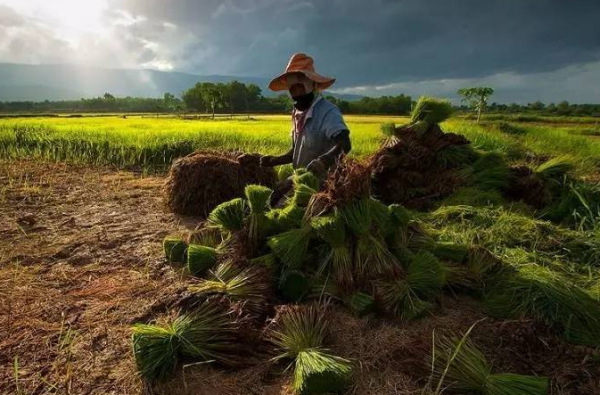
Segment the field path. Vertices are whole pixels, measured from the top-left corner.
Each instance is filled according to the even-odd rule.
[[[142,178],[132,173],[92,169],[83,167],[25,161],[0,164],[1,203],[0,208],[0,290],[3,328],[0,340],[0,393],[7,393],[15,381],[12,367],[17,356],[19,382],[25,393],[43,393],[55,387],[62,393],[82,393],[115,394],[138,393],[139,384],[132,373],[134,369],[130,343],[130,323],[146,320],[165,309],[165,301],[176,296],[180,285],[178,278],[161,259],[161,240],[169,232],[184,228],[176,216],[163,212],[160,193],[163,179],[158,177]]]

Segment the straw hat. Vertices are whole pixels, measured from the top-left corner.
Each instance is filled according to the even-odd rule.
[[[316,83],[319,90],[324,90],[330,87],[335,82],[335,78],[323,76],[315,72],[314,63],[313,58],[303,53],[295,53],[290,59],[284,73],[274,78],[269,84],[269,89],[276,91],[280,91],[287,90],[286,78],[289,73],[301,73]]]

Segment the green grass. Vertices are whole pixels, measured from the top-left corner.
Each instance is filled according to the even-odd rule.
[[[73,118],[59,117],[0,118],[0,158],[38,157],[59,161],[71,161],[102,165],[114,165],[118,167],[140,167],[150,170],[164,171],[174,158],[187,154],[196,149],[227,149],[266,154],[284,153],[290,147],[290,118],[286,115],[256,115],[249,118],[245,116],[230,118],[187,120],[170,117],[146,118],[139,116],[129,116],[125,118],[118,116]],[[576,169],[585,174],[591,167],[600,163],[600,139],[577,133],[590,129],[589,125],[570,119],[560,123],[546,121],[518,123],[518,118],[498,119],[513,122],[524,133],[518,134],[509,134],[490,124],[478,124],[458,116],[441,124],[445,130],[463,134],[472,141],[475,148],[506,154],[510,160],[524,160],[529,152],[541,156],[570,156]],[[354,156],[362,157],[375,151],[384,137],[380,129],[382,124],[403,124],[408,122],[408,117],[347,115],[345,119],[351,131]]]
[[[136,166],[161,169],[169,165],[174,158],[191,152],[196,149],[228,149],[267,154],[281,154],[290,148],[290,116],[264,116],[242,117],[231,119],[217,119],[185,120],[174,118],[109,117],[95,118],[26,118],[0,119],[0,157],[34,156],[63,161],[81,161],[93,164],[109,164],[121,167]],[[346,120],[352,132],[353,154],[361,156],[374,151],[378,146],[382,137],[379,130],[381,123],[390,122],[405,123],[407,118],[392,117],[347,116]]]

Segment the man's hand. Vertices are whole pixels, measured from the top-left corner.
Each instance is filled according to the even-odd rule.
[[[319,159],[314,159],[307,165],[306,169],[317,176],[318,177],[324,177],[326,173],[326,167],[323,161]]]
[[[275,166],[274,161],[275,157],[270,155],[265,155],[261,157],[260,158],[260,166],[263,167],[271,167]]]

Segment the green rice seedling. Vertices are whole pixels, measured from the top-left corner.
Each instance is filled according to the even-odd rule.
[[[299,184],[295,186],[295,190],[287,206],[294,206],[303,207],[303,208],[307,207],[311,198],[316,192],[317,190],[310,187],[310,186],[303,184]],[[304,173],[307,174],[312,174],[310,173]]]
[[[371,228],[372,224],[371,201],[368,199],[361,199],[341,208],[340,214],[346,224],[356,238],[354,256],[354,270],[355,274],[363,277],[372,277],[396,271],[400,268],[399,263],[387,247],[385,243],[378,235],[373,233]]]
[[[247,219],[248,237],[250,243],[255,249],[268,232],[270,227],[270,221],[265,212],[268,210],[270,197],[273,191],[269,188],[259,185],[247,185],[244,191],[250,209],[250,213]]]
[[[167,236],[163,241],[163,248],[167,261],[171,263],[182,263],[186,262],[186,257],[187,245],[183,239],[177,236]]]
[[[152,381],[156,380],[159,381],[163,380],[172,374],[175,370],[178,362],[180,345],[178,336],[173,326],[162,327],[154,325],[137,324],[133,328],[133,349],[139,373],[145,380]]]
[[[571,342],[592,345],[600,345],[600,303],[592,297],[590,293],[574,284],[547,268],[536,265],[523,266],[514,274],[506,276],[496,287],[492,288],[486,297],[486,306],[491,314],[499,317],[532,316],[551,324],[558,325],[564,329],[566,339]]]
[[[370,210],[371,212],[373,225],[376,231],[385,239],[389,237],[394,233],[395,229],[395,224],[388,206],[378,200],[371,198],[370,200],[371,206]]]
[[[411,220],[412,216],[408,210],[401,205],[397,204],[393,204],[388,207],[389,215],[392,222],[393,226],[398,227],[407,227]]]
[[[550,381],[544,377],[540,377],[511,374],[492,374],[491,367],[483,354],[467,337],[469,332],[461,338],[440,336],[436,338],[433,354],[433,373],[438,382],[435,394],[441,394],[442,387],[453,391],[486,395],[547,395]]]
[[[377,300],[382,307],[387,313],[397,317],[404,321],[408,321],[420,317],[434,307],[433,304],[420,298],[410,287],[408,283],[405,279],[387,279],[377,282],[376,286]]]
[[[311,238],[313,237],[313,230],[309,223],[303,223],[299,229],[292,229],[269,238],[268,245],[272,251],[285,266],[290,269],[297,269],[302,267],[304,263]]]
[[[250,260],[250,263],[254,266],[261,266],[266,268],[271,269],[275,268],[277,265],[277,259],[274,254],[270,253],[269,253],[257,257]]]
[[[216,249],[211,247],[204,246],[196,244],[189,244],[187,251],[187,266],[189,273],[195,276],[199,276],[203,274],[208,270],[213,267],[216,262]]]
[[[393,137],[395,134],[395,124],[391,122],[387,122],[380,125],[380,132],[386,137]]]
[[[207,226],[203,226],[191,232],[188,238],[188,244],[196,244],[205,246],[215,248],[223,241],[220,230],[218,228]]]
[[[208,279],[202,280],[196,284],[189,286],[190,292],[197,294],[217,294],[226,295],[233,303],[242,302],[245,309],[250,313],[254,315],[261,315],[264,311],[269,290],[269,285],[260,271],[255,268],[251,267],[244,269],[237,268],[230,262],[224,262],[219,264]]]
[[[575,169],[572,158],[568,156],[560,156],[551,159],[539,165],[534,169],[535,173],[539,174],[545,177],[557,180],[560,180],[568,173]]]
[[[279,287],[278,285],[279,292],[285,300],[297,302],[303,299],[311,290],[311,282],[310,278],[299,270],[288,270],[283,272],[282,276],[279,281]]]
[[[431,254],[427,252],[419,252],[413,256],[408,267],[406,278],[392,278],[379,281],[377,285],[377,295],[381,304],[385,311],[399,317],[404,320],[410,320],[419,317],[435,306],[427,300],[436,299],[440,294],[443,286],[446,282],[446,271],[443,265]]]
[[[527,133],[526,129],[511,123],[505,122],[499,121],[501,122],[496,122],[492,123],[493,127],[497,130],[503,133],[510,135],[519,136],[523,135]]]
[[[372,296],[362,292],[355,292],[347,298],[345,303],[355,316],[362,317],[369,314],[373,312],[375,308],[375,300]]]
[[[482,190],[500,189],[505,188],[509,185],[511,177],[510,169],[505,160],[504,156],[496,153],[488,153],[483,155],[473,163],[471,167],[464,170],[463,174],[468,177],[472,185]]]
[[[493,206],[499,206],[505,204],[505,201],[500,191],[493,189],[484,190],[474,187],[465,187],[457,190],[451,195],[442,201],[442,206],[450,206],[463,205],[480,207]]]
[[[411,112],[411,123],[415,123],[421,121],[423,121],[429,125],[441,123],[450,117],[453,111],[451,103],[449,101],[432,97],[425,96],[421,96]]]
[[[474,246],[469,248],[469,252],[467,260],[467,269],[469,276],[473,278],[478,284],[483,284],[487,278],[498,272],[502,267],[502,262],[492,253],[486,248],[479,246]]]
[[[469,247],[464,245],[454,243],[446,242],[436,242],[432,251],[433,254],[440,259],[447,260],[458,263],[464,262],[469,253]]]
[[[210,225],[221,229],[221,231],[229,233],[241,230],[244,226],[244,220],[247,209],[246,202],[240,198],[236,198],[230,201],[222,203],[213,209],[208,218]]]
[[[271,219],[277,229],[282,232],[293,228],[297,228],[301,226],[303,219],[305,215],[306,209],[295,204],[288,204],[287,206],[281,209],[273,209],[267,213],[267,217]]]
[[[470,145],[452,145],[454,146],[449,146],[439,151],[435,160],[440,167],[448,169],[455,168],[461,168],[471,163],[477,159],[477,154]]]
[[[142,324],[133,325],[133,351],[140,375],[145,379],[151,381],[165,379],[175,371],[178,362],[182,356],[200,362],[208,362],[215,361],[220,363],[229,364],[233,361],[232,354],[237,347],[235,343],[235,323],[231,319],[229,313],[217,305],[205,302],[196,308],[194,313],[178,317],[173,323],[162,326]]]
[[[292,164],[287,164],[285,165],[277,166],[275,169],[279,182],[282,182],[293,176],[294,172],[294,170]]]
[[[330,248],[322,262],[319,273],[328,272],[332,273],[334,282],[341,287],[351,287],[353,280],[352,253],[348,243],[345,225],[340,215],[336,213],[333,215],[313,218],[311,225],[317,236],[328,244]]]
[[[338,393],[344,390],[348,387],[352,370],[350,362],[347,360],[330,354],[322,350],[309,349],[299,352],[295,361],[294,375],[292,387],[296,393],[304,395]]]
[[[351,366],[350,361],[330,354],[323,348],[326,331],[326,322],[323,313],[312,306],[287,311],[281,314],[277,327],[272,332],[271,340],[276,345],[278,354],[272,360],[277,361],[284,359],[294,359],[290,365],[294,370],[292,388],[297,394],[315,394],[338,393],[344,390],[348,385],[351,373]]]
[[[296,170],[293,177],[294,187],[297,188],[301,185],[303,185],[313,190],[318,191],[320,188],[320,183],[319,178],[312,173],[308,171],[304,171],[300,170]]]
[[[397,204],[393,204],[388,207],[389,225],[390,223],[389,231],[386,237],[386,241],[389,247],[394,252],[394,256],[398,250],[406,250],[410,236],[408,226],[412,218],[412,216],[409,211],[402,206]]]
[[[428,299],[438,298],[442,288],[446,281],[446,270],[439,260],[429,252],[421,251],[413,256],[411,260],[408,268],[406,280],[413,291],[421,297]]]

